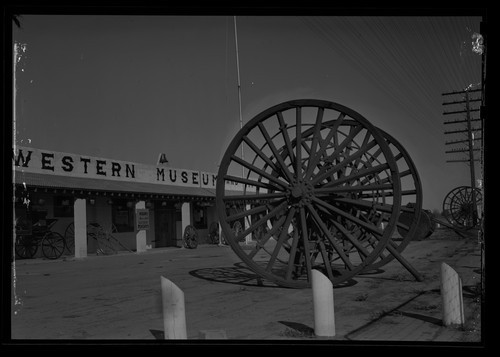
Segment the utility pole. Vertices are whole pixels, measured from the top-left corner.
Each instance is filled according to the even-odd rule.
[[[466,134],[467,138],[464,140],[455,140],[445,142],[445,145],[453,145],[467,143],[467,147],[462,147],[445,151],[446,154],[467,153],[467,158],[446,160],[446,162],[465,162],[469,164],[470,168],[470,176],[472,191],[472,196],[473,224],[476,225],[478,216],[476,204],[476,194],[475,190],[476,186],[476,179],[474,162],[481,160],[474,158],[474,152],[481,150],[478,148],[474,148],[474,141],[478,140],[482,140],[482,135],[479,137],[474,137],[474,132],[479,131],[482,133],[482,120],[479,118],[472,118],[471,113],[480,111],[480,108],[471,108],[471,103],[477,102],[481,102],[482,98],[471,98],[470,93],[482,92],[478,89],[473,90],[469,87],[462,91],[451,92],[441,94],[444,96],[463,95],[462,100],[455,100],[441,103],[444,105],[450,105],[465,104],[465,110],[458,110],[443,112],[443,115],[465,114],[466,116],[465,120],[459,120],[445,121],[444,124],[447,125],[466,124],[465,129],[452,130],[443,132],[445,135]],[[479,122],[478,126],[472,126],[473,121],[475,123]]]

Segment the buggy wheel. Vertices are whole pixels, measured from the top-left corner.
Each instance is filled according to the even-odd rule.
[[[16,256],[22,259],[29,259],[34,257],[38,249],[38,245],[36,241],[31,236],[25,235],[17,235],[15,242],[15,250]]]
[[[96,250],[97,254],[106,255],[112,255],[117,253],[117,249],[115,249],[115,245],[111,238],[110,239],[110,235],[104,232],[99,232],[96,236],[96,240],[97,248]]]
[[[75,239],[74,222],[71,222],[67,227],[64,234],[65,244],[66,250],[72,255],[74,255],[75,251]]]
[[[195,227],[191,225],[187,225],[185,229],[183,237],[184,245],[184,247],[189,249],[193,249],[197,248],[198,242],[198,235],[197,231]]]
[[[44,236],[41,243],[42,247],[42,252],[45,257],[52,260],[57,259],[63,254],[65,247],[65,241],[64,237],[60,234],[56,232],[47,232]]]

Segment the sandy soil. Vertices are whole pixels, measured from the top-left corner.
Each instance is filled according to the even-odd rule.
[[[283,288],[262,279],[243,265],[228,246],[199,245],[197,249],[172,248],[152,250],[142,254],[128,253],[111,256],[92,256],[78,260],[68,258],[51,261],[41,259],[17,260],[13,266],[13,277],[11,325],[12,338],[16,340],[48,339],[53,340],[128,340],[155,341],[163,339],[163,323],[161,305],[160,276],[168,278],[184,291],[188,339],[199,339],[207,330],[231,340],[278,340],[284,342],[292,340],[318,341],[313,332],[314,321],[311,289],[293,289]],[[474,234],[465,239],[447,229],[438,229],[427,239],[410,243],[402,254],[425,279],[419,283],[400,263],[394,260],[376,272],[360,275],[340,286],[334,288],[336,336],[331,341],[430,341],[479,343],[481,339],[481,303],[480,299],[481,265],[480,246]],[[442,327],[442,306],[440,292],[440,262],[445,262],[458,272],[462,280],[466,322],[464,326]]]

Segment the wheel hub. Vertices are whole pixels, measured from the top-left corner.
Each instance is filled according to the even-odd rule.
[[[289,203],[295,205],[299,204],[303,204],[306,202],[310,202],[312,195],[312,186],[308,183],[307,183],[301,180],[292,182],[288,191],[288,199]]]

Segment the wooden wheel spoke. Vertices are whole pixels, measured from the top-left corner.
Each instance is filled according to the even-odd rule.
[[[278,254],[282,247],[284,241],[288,234],[287,228],[290,226],[292,220],[294,215],[295,215],[295,209],[293,206],[290,211],[289,211],[281,232],[275,247],[266,267],[266,271],[270,271],[276,260]]]
[[[339,170],[345,167],[350,163],[365,154],[369,150],[377,144],[374,140],[365,146],[361,148],[354,154],[350,155],[346,157],[338,164],[334,166],[330,166],[326,165],[317,173],[311,181],[310,183],[314,185],[322,181],[327,177],[331,176]],[[336,158],[335,154],[331,154],[328,162]]]
[[[292,168],[293,168],[295,172],[295,160],[296,160],[290,138],[288,134],[287,127],[284,121],[283,116],[281,112],[278,112],[277,115],[278,120],[283,138],[285,142],[286,150],[287,148],[287,153],[290,159]]]
[[[289,259],[286,272],[285,278],[287,279],[291,279],[292,277],[292,273],[295,265],[295,261],[297,252],[297,248],[299,239],[299,234],[298,229],[294,229],[293,235],[292,238],[292,243],[289,255]]]
[[[361,148],[365,148],[368,147],[369,143],[369,139],[372,137],[370,132],[368,130],[365,134],[363,141],[361,145]],[[361,160],[361,155],[357,157],[356,160],[352,166],[355,168],[357,168]],[[371,143],[375,143],[374,144],[377,142],[374,140],[373,139]]]
[[[328,256],[328,251],[327,253],[325,245],[323,241],[320,241],[319,244],[320,250],[322,257],[327,273],[328,278],[331,280],[335,279],[334,278],[330,260]]]
[[[308,226],[306,218],[306,215],[304,207],[300,207],[300,216],[302,240],[304,251],[306,267],[308,277],[311,277],[311,269],[312,271],[309,245],[308,230]]]
[[[286,197],[286,193],[282,192],[277,192],[279,193],[255,194],[251,194],[233,195],[224,197],[223,200],[224,202],[231,201],[253,201],[266,200],[280,198],[284,198]]]
[[[383,149],[379,148],[366,160],[366,164],[369,165],[370,165],[375,161],[376,161],[378,157],[379,157],[382,152],[382,150]]]
[[[319,160],[323,157],[326,152],[329,143],[334,139],[334,143],[336,140],[336,135],[338,128],[342,122],[346,114],[341,113],[338,118],[331,127],[328,128],[330,129],[325,139],[321,141],[320,149],[312,156],[310,149],[309,152],[310,157],[305,177],[304,180],[309,180],[314,171],[314,168],[318,166],[321,171],[321,165],[319,165]]]
[[[328,215],[332,217],[331,223],[335,226],[335,228],[341,232],[343,236],[347,238],[352,245],[357,249],[360,254],[361,259],[362,257],[366,258],[369,254],[369,253],[363,246],[357,238],[353,236],[351,232],[350,232],[341,224],[334,219],[336,218],[332,216],[331,212],[327,211],[324,207],[317,207],[320,209],[325,213]],[[366,233],[362,235],[366,235]]]
[[[376,191],[393,190],[393,184],[373,184],[371,185],[362,185],[348,186],[334,187],[318,188],[314,189],[314,193],[334,193],[355,192],[372,191]]]
[[[381,212],[388,213],[392,213],[393,209],[392,205],[379,203],[374,203],[373,201],[369,201],[361,199],[340,198],[336,198],[335,201],[351,205],[352,206],[365,208],[367,210],[374,209]],[[413,209],[412,212],[414,212]]]
[[[301,121],[302,123],[301,116],[301,108],[297,106],[296,111],[296,151],[295,155],[296,159],[295,166],[296,164],[295,171],[297,178],[301,179],[302,177],[302,152],[301,154],[302,148],[302,134]]]
[[[351,127],[349,134],[335,149],[333,153],[330,156],[331,160],[336,158],[339,157],[340,153],[351,143],[354,138],[363,128],[360,124],[355,126]],[[329,170],[326,164],[316,175],[315,179],[312,181],[315,183],[319,181],[334,173]],[[318,180],[318,176],[323,178]]]
[[[322,120],[324,112],[324,108],[318,108],[315,125],[314,126],[313,136],[309,156],[309,160],[306,172],[304,178],[307,180],[314,168],[316,164],[315,162],[317,157],[322,150],[317,150],[318,142],[321,138],[321,132],[320,134],[321,128]],[[321,147],[323,145],[320,145],[320,149]]]
[[[269,183],[265,183],[265,182],[242,178],[238,176],[226,175],[225,175],[223,180],[227,180],[242,183],[250,186],[254,186],[264,188],[273,191],[280,191],[283,190],[279,187],[275,185]]]
[[[348,257],[345,254],[342,248],[339,247],[332,236],[331,233],[324,222],[320,217],[314,208],[308,203],[306,206],[312,215],[314,220],[319,228],[328,239],[330,243],[333,247],[342,260],[349,269],[349,270],[353,270],[354,268]]]
[[[236,241],[238,241],[245,237],[250,233],[252,232],[260,226],[265,223],[271,218],[275,216],[288,205],[285,201],[273,209],[267,214],[254,223],[252,221],[252,225],[248,228],[235,237]]]
[[[344,176],[340,179],[330,182],[322,186],[323,188],[330,187],[334,187],[347,182],[351,182],[356,180],[362,177],[372,175],[380,172],[385,170],[389,168],[389,167],[388,163],[373,167],[367,169],[363,169],[350,174],[351,175]]]
[[[273,176],[251,164],[234,155],[230,157],[234,161],[235,161],[241,165],[263,177],[267,178],[271,183],[271,181],[273,182],[277,185],[276,189],[285,189],[287,185],[288,184],[278,179],[274,176]]]
[[[257,242],[255,247],[248,255],[248,256],[251,260],[259,250],[264,248],[265,245],[270,238],[282,227],[286,217],[284,215],[274,222],[272,228],[266,232],[266,234],[259,240]]]
[[[282,175],[287,178],[289,182],[293,180],[293,176],[289,170],[288,171],[288,167],[284,162],[269,134],[266,129],[262,123],[263,122],[259,122],[258,125],[259,128],[270,148],[272,152],[280,167],[280,171],[277,171],[285,175]]]
[[[280,174],[280,171],[271,160],[271,159],[264,154],[261,149],[260,149],[246,136],[245,135],[242,139],[259,157],[275,171]]]
[[[313,197],[312,200],[330,211],[352,222],[377,235],[382,236],[384,232],[374,225],[373,224],[369,224],[350,214],[338,208],[333,206],[326,202],[316,197]]]
[[[261,205],[248,210],[242,210],[244,211],[231,215],[230,215],[226,218],[227,222],[231,222],[251,215],[267,211],[269,209],[268,205]]]

